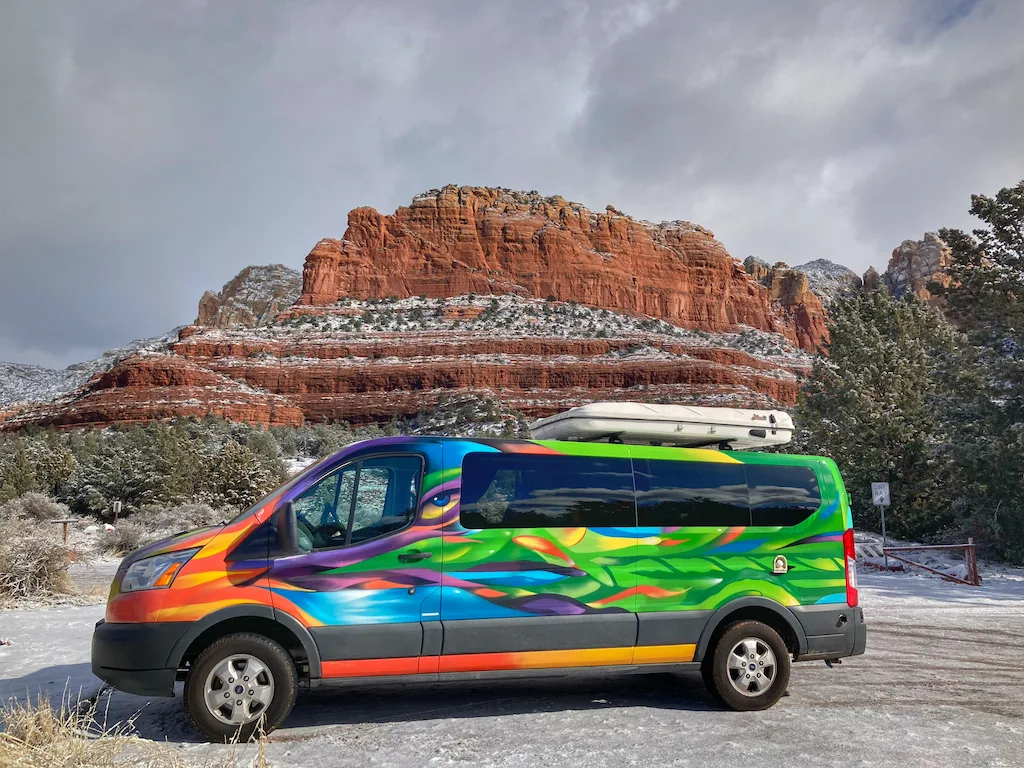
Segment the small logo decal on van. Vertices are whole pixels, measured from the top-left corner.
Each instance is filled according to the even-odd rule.
[[[788,564],[785,556],[780,555],[775,557],[773,572],[775,574],[784,574],[788,572]]]

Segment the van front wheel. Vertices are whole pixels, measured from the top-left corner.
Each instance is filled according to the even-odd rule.
[[[297,676],[294,663],[286,650],[277,643],[261,635],[242,633],[221,637],[199,654],[186,677],[184,694],[185,706],[194,727],[211,741],[220,742],[236,740],[246,742],[259,730],[268,734],[282,723],[293,707],[297,691]]]
[[[787,689],[791,670],[791,660],[784,642],[774,629],[758,621],[745,620],[731,624],[720,637],[710,657],[705,660],[704,678],[715,696],[728,707],[737,711],[750,711],[767,709],[777,702]]]

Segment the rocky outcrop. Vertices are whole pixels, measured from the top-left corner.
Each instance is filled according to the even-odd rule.
[[[300,305],[329,306],[342,297],[374,298],[437,297],[467,294],[513,294],[581,303],[613,310],[662,318],[682,327],[721,332],[744,326],[782,334],[806,350],[815,351],[825,333],[820,302],[812,298],[797,303],[773,302],[768,291],[752,280],[708,230],[683,220],[653,224],[633,219],[610,207],[599,214],[562,198],[497,188],[449,186],[420,195],[390,216],[368,207],[351,211],[344,238],[320,240],[306,259]],[[796,295],[784,290],[786,300]]]
[[[802,349],[815,350],[828,339],[825,311],[820,298],[811,289],[807,274],[778,261],[773,267],[751,255],[744,262],[745,271],[767,289],[771,306],[778,312],[792,319],[792,324],[797,330],[797,340]]]
[[[825,259],[817,259],[792,268],[807,275],[810,290],[819,298],[826,309],[838,297],[857,293],[862,287],[862,280],[852,269]]]
[[[932,299],[932,294],[928,288],[928,284],[933,281],[948,285],[948,279],[942,274],[951,261],[951,252],[945,242],[935,233],[929,232],[920,241],[906,240],[893,251],[883,279],[891,294],[898,299],[910,292],[924,299]]]
[[[864,274],[862,280],[862,290],[866,292],[876,291],[885,285],[884,281],[875,268],[872,265]]]
[[[245,267],[217,293],[208,290],[200,300],[196,325],[224,328],[251,328],[271,322],[280,312],[293,305],[299,297],[302,288],[300,272],[280,264]]]
[[[935,233],[927,232],[922,240],[905,240],[893,250],[885,272],[880,275],[872,265],[863,276],[863,290],[868,291],[883,289],[897,299],[912,294],[936,304],[941,304],[940,299],[932,295],[928,285],[933,283],[948,286],[950,280],[944,272],[951,262],[951,251],[944,241]]]

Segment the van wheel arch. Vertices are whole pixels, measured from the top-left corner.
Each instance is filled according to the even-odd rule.
[[[292,616],[267,606],[257,605],[243,605],[229,607],[208,615],[192,624],[173,647],[167,660],[166,667],[179,669],[192,662],[205,648],[225,636],[238,633],[250,633],[264,636],[282,645],[292,657],[301,676],[316,679],[321,678],[321,662],[319,652],[309,631]],[[308,666],[308,674],[302,674],[303,666]]]
[[[719,636],[724,633],[729,626],[740,620],[752,620],[762,622],[776,631],[782,638],[789,652],[797,657],[807,649],[806,635],[800,623],[787,607],[773,600],[757,596],[748,596],[731,601],[717,610],[709,619],[700,635],[693,661],[703,661],[707,653],[713,650]]]

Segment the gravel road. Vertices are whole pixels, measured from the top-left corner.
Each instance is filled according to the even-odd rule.
[[[831,670],[821,662],[796,665],[787,696],[768,712],[740,714],[722,711],[707,696],[697,674],[672,674],[387,687],[321,688],[301,694],[293,716],[272,736],[268,755],[275,766],[546,766],[751,766],[895,765],[1018,766],[1024,749],[1024,694],[1018,684],[1024,669],[1024,581],[1020,576],[992,579],[978,589],[908,576],[864,574],[862,596],[869,625],[868,652]],[[101,606],[0,612],[0,635],[12,638],[12,646],[0,648],[0,699],[34,686],[61,690],[69,676],[73,685],[95,684],[87,668],[89,629],[102,610]],[[215,758],[218,748],[196,742],[178,700],[144,699],[115,692],[109,695],[109,717],[119,721],[139,712],[135,725],[143,737],[176,743],[187,758],[199,762]]]

